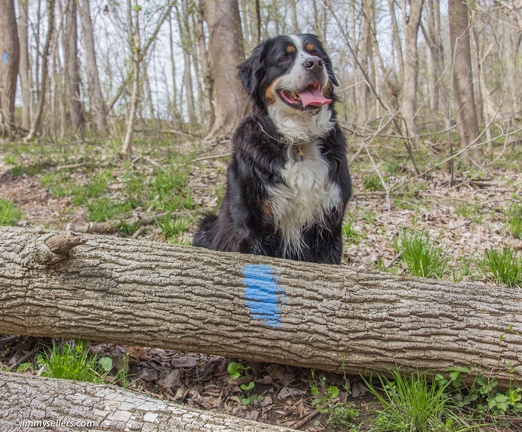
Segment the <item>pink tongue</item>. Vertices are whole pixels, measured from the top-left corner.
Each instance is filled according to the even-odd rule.
[[[307,89],[298,93],[302,103],[303,107],[312,106],[321,106],[332,103],[332,100],[325,98],[321,92],[317,90],[312,88]]]

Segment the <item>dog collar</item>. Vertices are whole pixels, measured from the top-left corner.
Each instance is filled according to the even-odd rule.
[[[264,130],[264,129],[260,122],[259,121],[257,122],[262,132],[275,141],[281,143],[290,147],[291,155],[292,159],[299,162],[303,160],[304,158],[304,154],[300,147],[300,145],[294,144],[285,140],[278,139],[274,137]]]
[[[292,158],[296,161],[301,162],[303,159],[304,158],[304,154],[300,147],[297,145],[292,145]]]

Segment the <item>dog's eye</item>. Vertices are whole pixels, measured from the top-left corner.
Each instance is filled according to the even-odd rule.
[[[291,56],[286,56],[282,57],[279,61],[279,63],[284,64],[282,63],[286,63],[292,60]]]

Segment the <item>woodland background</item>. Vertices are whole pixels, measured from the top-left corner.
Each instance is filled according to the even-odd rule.
[[[58,137],[96,133],[121,138],[124,153],[131,154],[133,133],[153,130],[174,134],[196,134],[203,137],[229,134],[245,112],[245,97],[235,78],[236,67],[260,41],[278,34],[308,32],[318,34],[328,48],[341,84],[337,90],[339,119],[344,126],[364,136],[389,130],[405,141],[407,150],[418,145],[423,134],[445,131],[458,132],[460,143],[480,158],[484,143],[517,130],[522,92],[520,84],[520,48],[522,37],[522,1],[371,0],[277,0],[267,1],[210,0],[173,2],[128,0],[124,2],[93,0],[0,0],[0,124],[3,133],[14,132],[25,137],[43,136]]]

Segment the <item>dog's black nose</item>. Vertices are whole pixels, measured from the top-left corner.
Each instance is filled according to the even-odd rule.
[[[313,58],[307,59],[303,64],[304,68],[311,71],[315,71],[322,70],[324,62],[319,58],[315,57]]]

